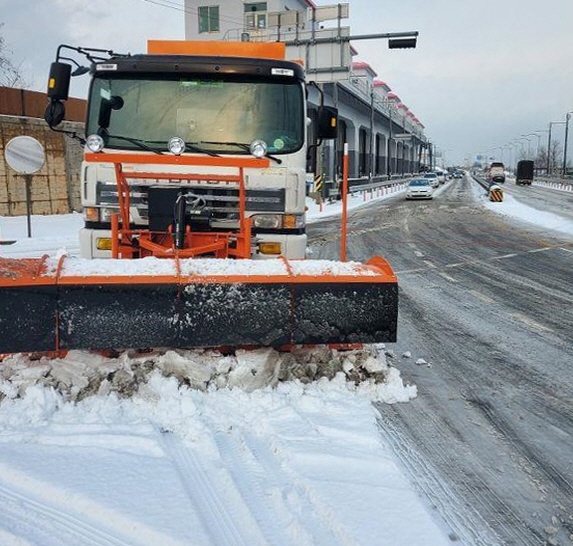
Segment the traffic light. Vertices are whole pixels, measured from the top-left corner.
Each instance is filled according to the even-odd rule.
[[[389,49],[396,49],[415,48],[417,43],[417,37],[413,37],[411,38],[399,38],[389,39],[388,45]]]

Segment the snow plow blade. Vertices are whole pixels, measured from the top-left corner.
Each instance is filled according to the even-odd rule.
[[[85,260],[68,258],[52,259],[45,257],[37,260],[0,259],[0,353],[31,352],[79,349],[91,350],[166,347],[172,348],[268,346],[278,347],[293,344],[319,344],[392,342],[396,340],[398,305],[397,279],[387,262],[378,256],[366,264],[321,261],[176,259],[143,258],[138,260]]]

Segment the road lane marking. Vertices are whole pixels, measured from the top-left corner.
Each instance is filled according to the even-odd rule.
[[[493,256],[492,260],[499,260],[503,259],[512,258],[518,256],[518,254],[516,253],[511,253],[513,254],[508,254],[500,256],[494,257]]]
[[[471,266],[477,264],[482,264],[485,262],[510,258],[531,253],[535,253],[544,252],[552,250],[562,250],[569,253],[573,253],[573,249],[556,246],[544,246],[544,247],[500,256],[496,256],[483,260],[470,260],[446,264],[439,267],[443,270]],[[428,271],[428,269],[438,269],[437,265],[429,260],[421,260],[426,264],[427,268],[416,268],[407,270],[395,271],[396,274],[422,273]],[[420,258],[424,257],[424,253],[418,250],[415,243],[407,242],[406,245],[410,247],[415,255]],[[475,295],[492,304],[495,301],[488,298],[481,297],[477,291]],[[439,273],[445,278],[453,282],[460,282],[444,274]]]
[[[529,253],[535,253],[548,251],[553,249],[553,247],[542,247],[544,248],[540,248],[527,251]]]
[[[395,271],[395,274],[398,275],[408,274],[413,273],[418,273],[425,272],[428,270],[425,268],[420,268],[416,269],[404,270],[399,271]]]
[[[515,319],[529,326],[534,329],[545,332],[552,332],[552,330],[531,319],[525,315],[518,313],[511,313],[510,316]]]
[[[445,273],[441,272],[438,273],[438,274],[447,280],[454,283],[458,283],[458,280],[450,276]]]

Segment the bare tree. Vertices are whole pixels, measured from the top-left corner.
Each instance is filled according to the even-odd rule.
[[[538,155],[535,161],[539,169],[544,169],[549,175],[556,171],[562,163],[563,152],[561,144],[557,141],[552,141],[550,153],[548,155],[546,146],[539,149]]]
[[[24,79],[19,66],[14,65],[10,58],[11,52],[7,49],[5,40],[1,33],[4,23],[0,23],[0,85],[10,87],[15,87],[24,88],[28,86],[27,82]]]

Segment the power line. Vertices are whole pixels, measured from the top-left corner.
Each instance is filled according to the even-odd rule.
[[[198,9],[194,8],[190,8],[188,9],[170,0],[136,0],[167,8],[182,12],[182,13],[189,14],[198,15]],[[243,24],[243,20],[238,20],[234,18],[225,17],[220,14],[218,19],[229,23],[236,24],[238,28],[242,28]]]

